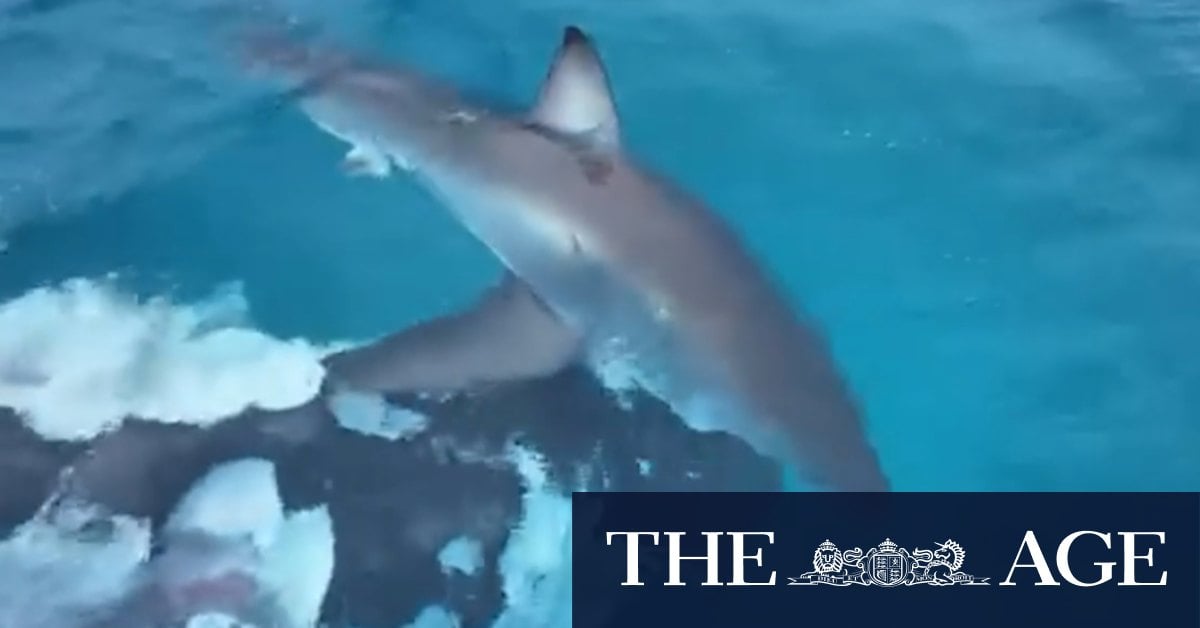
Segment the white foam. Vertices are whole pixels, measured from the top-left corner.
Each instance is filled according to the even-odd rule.
[[[459,617],[438,604],[424,608],[417,616],[412,623],[408,624],[405,628],[459,628],[460,624]]]
[[[468,576],[473,576],[483,566],[482,544],[478,541],[466,536],[459,536],[447,543],[438,554],[438,559],[444,573],[456,570]]]
[[[639,458],[636,460],[639,472],[642,477],[648,477],[652,473],[653,465],[651,461],[647,459]]]
[[[275,542],[274,536],[284,521],[283,505],[277,490],[274,464],[264,459],[245,459],[226,463],[216,467],[194,484],[172,513],[166,525],[167,532],[201,531],[212,535],[232,538],[243,536],[251,538],[260,551]]]
[[[52,517],[37,516],[16,530],[11,537],[0,544],[0,626],[21,626],[27,628],[59,628],[74,625],[79,614],[117,599],[136,584],[137,572],[150,552],[151,540],[150,526],[147,522],[123,516],[102,518],[112,524],[106,542],[95,542],[78,533],[83,522],[100,518],[100,513],[90,506],[68,503]]]
[[[316,395],[325,372],[319,361],[325,351],[302,340],[283,341],[243,325],[248,306],[237,288],[225,290],[198,304],[176,304],[164,299],[137,300],[114,289],[108,282],[76,279],[55,287],[36,289],[0,305],[0,405],[16,409],[36,432],[53,439],[86,439],[115,426],[127,416],[159,421],[209,424],[237,414],[251,406],[277,410],[298,405]]]
[[[132,593],[146,588],[167,592],[194,581],[230,572],[247,573],[261,584],[266,597],[260,600],[272,614],[269,625],[290,628],[314,627],[332,575],[334,560],[332,523],[324,507],[284,514],[274,482],[274,467],[267,461],[251,459],[221,464],[194,485],[171,515],[164,531],[164,551],[150,560],[151,534],[149,522],[122,516],[111,516],[91,506],[69,502],[47,507],[0,545],[0,626],[31,628],[69,628],[92,625],[89,619],[116,607]],[[215,628],[241,625],[218,612],[191,617],[189,628]]]
[[[351,391],[337,391],[330,396],[328,405],[341,427],[367,435],[382,437],[389,440],[409,439],[423,431],[429,425],[429,419],[425,415],[409,409],[390,405],[380,394]]]
[[[332,578],[335,561],[333,525],[326,506],[322,506],[312,509],[288,514],[276,533],[274,543],[264,552],[258,576],[275,594],[276,600],[288,617],[291,626],[304,627],[315,626],[319,618],[322,604]]]
[[[494,628],[560,627],[571,625],[571,507],[569,495],[562,493],[549,479],[544,461],[539,454],[525,447],[513,446],[508,456],[522,477],[525,490],[522,497],[523,517],[513,531],[499,559],[506,606],[494,624]]]
[[[619,406],[626,411],[632,410],[632,394],[642,386],[643,375],[628,356],[621,343],[616,340],[610,340],[589,356],[589,366],[604,387],[614,394]]]
[[[244,459],[223,464],[215,468],[193,486],[172,514],[166,527],[167,532],[199,531],[237,543],[249,538],[257,550],[255,564],[243,565],[272,593],[279,608],[286,614],[289,626],[315,626],[334,567],[334,540],[331,520],[325,507],[285,514],[277,487],[274,464],[264,459]]]
[[[194,616],[188,620],[185,628],[243,628],[244,625],[235,618],[219,613],[206,613]]]

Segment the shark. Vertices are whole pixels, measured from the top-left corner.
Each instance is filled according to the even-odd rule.
[[[467,309],[417,323],[368,344],[331,355],[325,362],[329,380],[346,389],[384,394],[470,391],[474,388],[547,375],[573,365],[624,365],[641,387],[667,403],[696,430],[730,432],[777,462],[796,490],[879,491],[890,490],[856,402],[821,333],[788,299],[731,226],[700,200],[623,148],[620,118],[609,75],[592,37],[574,25],[566,27],[533,106],[521,112],[506,111],[469,96],[447,81],[409,65],[372,58],[338,46],[280,33],[251,38],[246,48],[253,67],[283,81],[296,104],[315,125],[350,146],[343,165],[353,175],[383,177],[403,170],[422,186],[500,261],[503,276]]]

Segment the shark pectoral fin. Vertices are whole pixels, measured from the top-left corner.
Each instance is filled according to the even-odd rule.
[[[361,144],[355,144],[345,156],[342,163],[343,170],[353,176],[370,176],[378,178],[383,178],[389,176],[391,169],[391,163],[387,154],[371,145]]]
[[[561,44],[530,115],[531,122],[560,133],[588,138],[594,145],[615,148],[619,143],[619,122],[606,70],[594,46],[586,34],[572,25],[565,30]]]
[[[539,377],[557,372],[577,358],[581,339],[543,304],[524,282],[509,273],[470,310],[421,323],[395,333],[369,345],[331,355],[324,360],[331,382],[354,390],[387,393],[418,392],[455,392],[486,384]]]

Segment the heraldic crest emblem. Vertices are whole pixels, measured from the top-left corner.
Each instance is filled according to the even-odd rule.
[[[817,547],[812,558],[813,570],[789,579],[789,585],[819,585],[843,586],[858,585],[891,587],[924,584],[938,586],[961,585],[986,585],[988,579],[975,577],[961,571],[966,555],[965,548],[951,539],[935,544],[935,550],[915,548],[911,551],[900,547],[889,538],[865,552],[857,547],[842,552],[831,540],[826,540]]]

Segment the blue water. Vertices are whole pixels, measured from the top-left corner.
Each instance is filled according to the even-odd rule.
[[[510,104],[530,101],[565,23],[580,23],[593,33],[613,77],[628,148],[702,196],[741,233],[797,303],[818,320],[868,417],[870,435],[896,488],[910,489],[1200,489],[1200,17],[1196,5],[1175,1],[992,0],[657,1],[608,3],[561,0],[449,3],[438,0],[289,1],[273,7],[363,48],[417,64]],[[344,148],[287,107],[280,109],[223,54],[222,34],[254,8],[247,3],[134,0],[0,0],[0,235],[0,302],[15,298],[35,286],[116,272],[129,290],[193,300],[230,281],[241,281],[257,326],[277,336],[327,340],[372,337],[464,304],[495,278],[499,265],[410,179],[350,180],[336,167]]]

